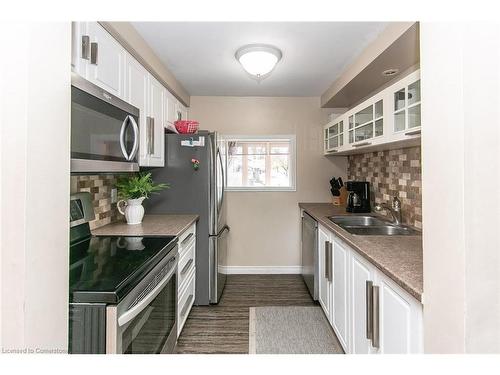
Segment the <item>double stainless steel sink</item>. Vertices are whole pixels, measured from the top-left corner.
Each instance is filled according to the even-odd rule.
[[[396,225],[375,216],[363,215],[355,215],[351,216],[333,216],[329,217],[329,220],[338,225],[349,233],[357,235],[379,235],[383,236],[402,235],[419,235],[422,233],[405,225]]]

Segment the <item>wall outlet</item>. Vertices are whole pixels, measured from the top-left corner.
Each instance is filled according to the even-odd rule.
[[[113,203],[117,203],[118,198],[117,195],[117,188],[112,188],[111,191],[111,201],[112,205]]]

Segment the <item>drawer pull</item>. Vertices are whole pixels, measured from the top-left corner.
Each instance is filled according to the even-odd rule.
[[[181,243],[181,245],[185,244],[193,235],[192,231]]]
[[[181,316],[184,317],[194,297],[193,294],[191,294],[186,301],[181,311]]]
[[[373,282],[369,280],[366,280],[365,290],[366,298],[366,337],[368,340],[372,340],[373,336],[373,304],[372,306],[373,300]]]
[[[185,265],[181,271],[181,275],[183,275],[189,270],[191,265],[192,265],[193,261],[192,257]]]
[[[373,286],[373,290],[372,295],[373,299],[372,306],[373,311],[372,314],[372,346],[376,348],[380,348],[380,331],[379,322],[380,318],[379,311],[379,286]]]

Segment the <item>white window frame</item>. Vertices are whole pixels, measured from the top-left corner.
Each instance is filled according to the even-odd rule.
[[[253,141],[257,142],[276,141],[283,141],[290,142],[290,186],[286,187],[281,186],[279,187],[264,186],[248,187],[250,186],[242,187],[228,187],[227,182],[227,172],[225,174],[225,191],[252,192],[296,192],[296,159],[297,155],[296,148],[296,137],[295,133],[290,135],[222,135],[221,138],[224,142],[231,141]],[[228,154],[228,148],[226,144],[225,151],[226,149],[225,162],[225,171],[227,171]]]

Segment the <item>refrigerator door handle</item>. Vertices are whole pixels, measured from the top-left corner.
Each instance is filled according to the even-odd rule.
[[[230,232],[228,231],[230,231],[230,227],[228,225],[224,225],[224,227],[217,233],[217,237],[219,237],[226,231]]]
[[[222,190],[221,195],[220,206],[218,210],[220,213],[221,208],[223,205],[224,198],[225,182],[225,175],[220,148],[217,148],[217,153],[220,164],[221,171],[222,177]]]

